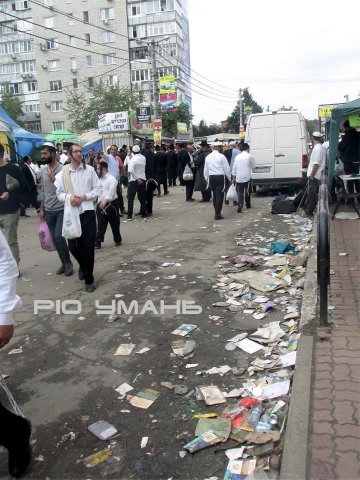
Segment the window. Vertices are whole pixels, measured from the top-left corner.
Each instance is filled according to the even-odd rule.
[[[170,67],[164,67],[158,68],[158,75],[159,77],[171,75],[177,77],[177,67],[172,66]]]
[[[77,58],[75,57],[74,57],[70,58],[71,71],[72,70],[76,70],[77,68]]]
[[[35,61],[27,61],[22,63],[22,72],[25,73],[30,73],[35,72],[36,68],[36,66]]]
[[[4,55],[20,53],[25,53],[30,52],[34,50],[34,42],[31,40],[23,40],[21,41],[5,43],[0,44],[0,55]]]
[[[15,0],[15,3],[12,4],[12,10],[19,11],[24,10],[30,8],[28,5],[28,1],[24,0]]]
[[[37,90],[37,83],[35,82],[29,82],[24,85],[26,85],[26,89],[27,93],[34,92],[38,91]]]
[[[51,102],[51,111],[54,112],[62,111],[63,109],[63,102],[61,101],[55,101]]]
[[[69,24],[69,26],[73,26],[74,25],[73,14],[74,13],[70,13],[68,14],[69,20],[68,26]]]
[[[31,31],[33,28],[32,23],[29,19],[29,21],[25,20],[18,20],[14,26],[14,30],[23,31]]]
[[[87,11],[83,11],[83,19],[84,23],[89,23],[89,12]]]
[[[48,69],[51,70],[55,70],[59,68],[60,66],[60,61],[58,60],[49,60],[48,63]]]
[[[132,48],[130,50],[130,60],[143,60],[148,58],[148,47],[144,46],[140,46],[142,47]]]
[[[107,81],[110,87],[111,86],[116,86],[114,85],[118,84],[118,76],[116,75],[110,75],[107,77]]]
[[[75,47],[76,45],[76,40],[74,36],[69,36],[69,45]]]
[[[77,78],[73,78],[72,83],[73,81],[73,88],[76,89],[78,88],[78,80]]]
[[[45,17],[44,20],[44,24],[45,28],[53,28],[54,26],[54,17]]]
[[[25,113],[33,113],[40,112],[40,107],[39,103],[26,103],[24,107],[24,108]]]
[[[64,121],[57,121],[59,122],[55,122],[51,123],[53,124],[53,129],[54,131],[59,130],[64,130]]]
[[[53,6],[53,0],[43,0],[44,7],[45,6],[51,6],[49,7]]]
[[[5,74],[9,74],[10,72],[10,68],[11,70],[10,64],[0,64],[0,75]]]
[[[46,49],[49,50],[56,49],[58,48],[58,44],[56,39],[47,39],[45,42]]]
[[[100,9],[100,17],[101,21],[115,19],[115,13],[114,8],[103,8],[105,9]]]
[[[26,122],[25,124],[25,128],[30,131],[35,132],[41,132],[41,122]]]
[[[146,12],[147,14],[151,14],[160,12],[160,0],[151,0],[153,1],[148,1],[146,4]]]
[[[129,5],[128,8],[128,16],[131,17],[138,16],[142,14],[142,12],[141,3],[136,3],[132,5]]]
[[[108,43],[115,42],[115,33],[111,31],[106,31],[102,32],[102,39],[103,43]]]
[[[92,77],[88,77],[88,87],[92,88],[94,85],[94,78]]]
[[[53,91],[61,91],[62,89],[62,84],[61,80],[57,80],[53,81],[50,81],[50,90]]]
[[[90,55],[88,56],[86,56],[85,59],[86,66],[92,66],[92,56]]]
[[[145,25],[133,25],[135,26],[130,26],[128,30],[129,36],[129,38],[138,38],[145,37]]]
[[[171,22],[169,23],[153,24],[149,24],[148,27],[148,36],[153,36],[176,33],[176,26],[175,22]]]
[[[21,84],[17,83],[3,83],[5,84],[0,84],[0,92],[3,93],[8,93],[14,95],[21,93],[22,93],[22,91]]]
[[[103,58],[103,64],[109,65],[110,64],[116,64],[116,60],[115,53],[111,53],[113,54],[106,54],[102,56]]]
[[[177,56],[177,44],[164,44],[160,47],[162,51],[164,54],[175,57]]]
[[[84,35],[85,39],[85,44],[88,45],[91,43],[90,36],[90,35],[91,34],[87,33]]]
[[[147,69],[142,69],[140,70],[135,70],[131,71],[131,81],[134,82],[147,81],[150,79],[149,70]]]

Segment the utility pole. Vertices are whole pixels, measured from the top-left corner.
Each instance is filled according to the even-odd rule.
[[[154,102],[154,116],[155,120],[160,118],[159,105],[159,93],[158,78],[158,74],[156,62],[156,55],[155,46],[156,44],[154,40],[149,43],[151,59],[152,75],[153,90]]]
[[[242,90],[240,87],[239,92],[239,136],[241,136],[241,133],[244,132],[243,118],[242,111],[243,111],[242,104]]]

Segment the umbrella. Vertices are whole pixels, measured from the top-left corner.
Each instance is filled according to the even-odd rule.
[[[73,133],[67,130],[57,130],[50,133],[46,136],[46,140],[52,142],[75,141],[78,142],[79,138]]]

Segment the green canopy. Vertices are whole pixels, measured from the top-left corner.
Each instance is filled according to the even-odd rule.
[[[52,142],[75,141],[79,142],[79,138],[73,133],[67,130],[57,130],[50,133],[46,136],[46,140]]]
[[[330,137],[329,154],[328,177],[327,182],[329,191],[331,189],[338,146],[340,129],[344,121],[352,114],[356,114],[360,113],[360,98],[353,101],[342,104],[332,110],[331,118],[330,123]]]

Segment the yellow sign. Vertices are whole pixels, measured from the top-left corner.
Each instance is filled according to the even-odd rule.
[[[162,130],[154,130],[154,143],[157,144],[161,144],[162,132]]]
[[[173,75],[167,75],[169,76],[164,76],[159,78],[159,82],[160,94],[176,93],[175,92],[175,76]]]
[[[188,132],[188,128],[186,123],[178,122],[177,123],[177,130],[178,134],[187,134]]]
[[[318,117],[320,118],[324,118],[331,117],[331,115],[333,108],[334,108],[338,105],[323,105],[318,107]]]
[[[349,120],[350,126],[355,128],[356,127],[360,127],[360,114],[357,113],[349,115]]]

